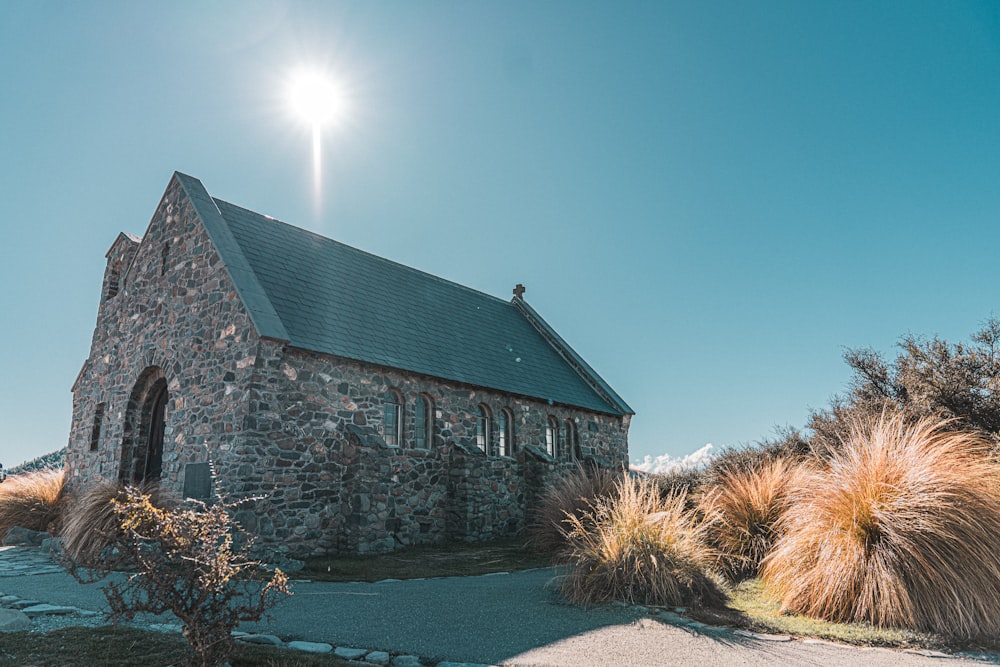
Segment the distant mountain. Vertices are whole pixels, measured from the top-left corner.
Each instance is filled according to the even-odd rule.
[[[631,469],[654,474],[663,474],[695,469],[706,466],[717,455],[713,450],[713,445],[709,443],[694,452],[681,457],[673,457],[667,454],[655,457],[647,455],[642,462],[632,464]]]
[[[65,466],[67,449],[64,448],[23,463],[7,470],[8,474],[14,474],[30,472],[50,468],[61,468]]]

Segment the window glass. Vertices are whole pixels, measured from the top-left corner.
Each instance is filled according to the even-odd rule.
[[[385,394],[384,405],[383,430],[383,438],[386,444],[392,446],[399,446],[402,441],[402,416],[401,412],[402,402],[400,395],[396,392],[391,390]]]
[[[490,428],[490,420],[488,408],[484,405],[479,405],[476,424],[476,444],[487,455],[491,455]]]
[[[498,441],[497,448],[499,456],[512,456],[514,452],[513,425],[513,417],[510,409],[503,409],[498,416]]]
[[[547,422],[546,431],[546,452],[553,458],[558,458],[558,445],[557,441],[558,433],[558,425],[554,417],[549,417]]]
[[[430,398],[424,395],[419,395],[415,401],[414,410],[414,447],[422,449],[430,448],[433,443],[433,427],[434,421],[433,404]]]
[[[565,422],[566,444],[566,453],[572,460],[577,461],[581,459],[577,430],[574,421],[568,418]]]

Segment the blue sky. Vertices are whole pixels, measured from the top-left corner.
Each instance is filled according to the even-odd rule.
[[[996,2],[301,2],[10,2],[0,3],[0,152],[3,343],[0,347],[0,460],[7,466],[62,447],[68,438],[72,384],[90,347],[106,251],[119,231],[142,234],[174,169],[199,177],[213,195],[506,299],[517,281],[527,285],[526,298],[636,409],[631,436],[632,458],[757,441],[782,425],[803,425],[811,408],[823,407],[850,377],[841,356],[848,346],[889,350],[904,332],[962,339],[1000,308],[1000,9]],[[288,114],[285,90],[289,74],[301,64],[325,68],[342,82],[350,100],[344,119],[324,131],[322,205],[313,203],[309,130]]]

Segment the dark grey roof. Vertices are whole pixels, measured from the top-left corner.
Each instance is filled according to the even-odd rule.
[[[290,346],[612,414],[632,414],[631,408],[531,310],[517,298],[514,304],[365,252],[209,196],[203,185],[192,177],[176,174],[194,205],[262,336],[288,341]]]

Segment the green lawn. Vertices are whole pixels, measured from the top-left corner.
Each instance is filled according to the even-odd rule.
[[[833,623],[781,612],[779,602],[768,594],[760,580],[752,579],[741,583],[730,591],[730,598],[726,609],[691,612],[691,616],[707,623],[732,626],[763,633],[788,635],[820,639],[859,646],[877,646],[901,648],[922,648],[937,649],[948,648],[948,644],[940,637],[932,634],[906,630],[882,629],[864,623]]]

